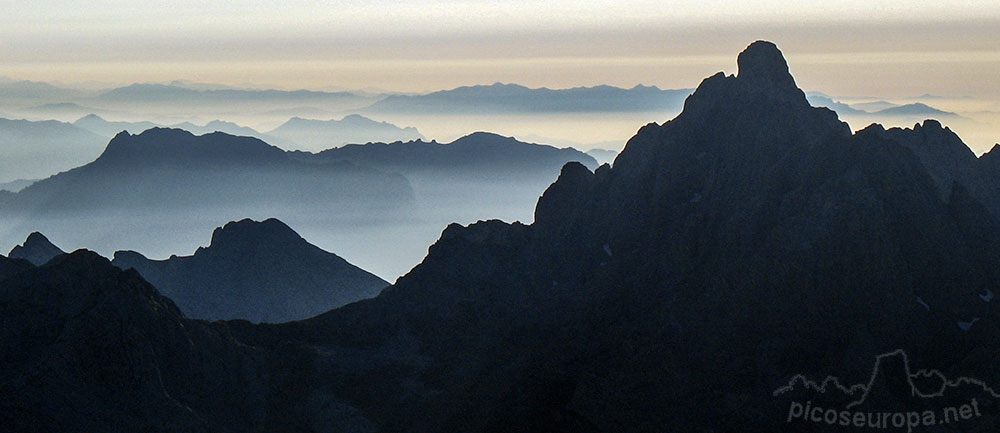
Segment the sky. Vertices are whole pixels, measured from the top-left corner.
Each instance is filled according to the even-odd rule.
[[[414,0],[392,1],[144,1],[4,1],[0,1],[0,76],[41,81],[126,83],[182,80],[284,88],[369,88],[408,92],[438,90],[462,85],[507,82],[556,88],[603,84],[630,87],[640,83],[668,88],[689,88],[716,71],[735,73],[735,55],[754,39],[771,39],[783,50],[801,87],[837,95],[903,97],[929,93],[953,96],[977,95],[1000,99],[1000,43],[1000,1],[892,1],[874,0],[808,1],[571,1],[559,0],[504,2],[479,0],[457,1]]]

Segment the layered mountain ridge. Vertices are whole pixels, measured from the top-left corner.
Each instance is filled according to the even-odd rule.
[[[285,201],[295,201],[300,206],[312,203],[322,203],[327,207],[337,203],[380,197],[382,201],[371,205],[394,207],[412,201],[412,192],[406,178],[342,162],[316,163],[301,161],[290,154],[255,138],[233,136],[218,132],[199,136],[177,129],[152,128],[136,136],[123,131],[113,138],[99,157],[91,163],[35,183],[16,194],[13,209],[15,213],[38,209],[56,211],[90,208],[169,206],[173,207],[230,205],[252,207],[257,203],[272,205]],[[246,176],[247,169],[254,172],[255,176]]]

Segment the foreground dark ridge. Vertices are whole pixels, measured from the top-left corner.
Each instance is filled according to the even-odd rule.
[[[1000,353],[995,304],[987,294],[1000,283],[997,223],[976,187],[956,180],[947,188],[908,144],[877,133],[852,134],[831,110],[810,107],[773,43],[756,42],[739,55],[739,76],[715,75],[703,81],[675,120],[643,127],[611,166],[592,171],[571,162],[537,203],[534,225],[491,221],[447,227],[421,264],[375,299],[358,302],[305,321],[266,326],[189,320],[134,273],[121,271],[89,253],[78,252],[8,277],[0,285],[0,307],[7,323],[1,346],[0,413],[12,430],[86,429],[96,431],[373,431],[442,432],[823,431],[824,425],[786,423],[789,402],[771,394],[798,372],[811,376],[844,372],[844,383],[861,382],[876,355],[902,348],[919,365],[997,383],[993,362]],[[919,410],[931,404],[882,386],[865,400],[865,410]],[[989,414],[943,431],[995,431],[997,403],[981,393],[961,396],[978,399]]]

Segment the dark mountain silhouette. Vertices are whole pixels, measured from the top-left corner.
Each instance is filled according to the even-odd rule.
[[[695,431],[771,432],[788,430],[787,404],[770,393],[794,372],[871,372],[871,356],[884,347],[898,347],[930,366],[996,382],[997,305],[978,296],[1000,282],[997,221],[964,187],[954,187],[946,198],[914,151],[876,133],[853,134],[829,109],[810,107],[774,43],[755,42],[738,56],[738,76],[718,74],[704,80],[674,120],[642,127],[615,161],[592,172],[580,163],[568,163],[538,201],[533,225],[492,221],[448,226],[420,264],[379,295],[300,322],[255,327],[241,321],[208,324],[187,319],[135,273],[119,271],[94,255],[79,251],[0,283],[5,329],[0,347],[0,404],[12,430],[117,429],[92,420],[113,419],[124,429],[267,431],[550,432]],[[982,417],[968,423],[969,429],[996,430],[996,417]],[[954,323],[971,317],[982,318],[965,332]]]
[[[1000,170],[1000,143],[996,143],[991,149],[991,150],[983,154],[980,158],[981,164],[985,167],[990,171],[994,173]]]
[[[33,265],[26,260],[20,259],[15,259],[4,257],[0,254],[0,281],[24,271],[32,269]]]
[[[66,253],[53,244],[43,235],[37,232],[33,232],[27,238],[23,244],[14,247],[9,254],[8,257],[12,259],[23,259],[37,266],[45,264],[53,258]]]
[[[609,86],[581,87],[567,89],[529,88],[515,84],[496,83],[492,85],[469,86],[421,95],[391,95],[371,106],[367,111],[378,112],[401,112],[426,114],[445,113],[521,113],[651,111],[675,111],[679,109],[684,98],[691,93],[691,89],[662,90],[654,86],[636,86],[630,89],[626,89]]]
[[[5,367],[0,374],[0,392],[6,397],[17,391],[17,397],[0,401],[6,431],[249,431],[258,430],[269,415],[253,411],[267,406],[269,382],[282,383],[291,378],[269,377],[265,366],[269,358],[259,348],[240,343],[233,335],[240,324],[209,323],[187,320],[171,301],[158,293],[134,271],[122,271],[94,253],[80,251],[59,258],[37,269],[24,270],[0,282],[0,309],[5,325],[0,341],[4,346],[0,357]]]
[[[270,131],[268,135],[276,137],[298,149],[318,151],[351,143],[386,142],[418,140],[424,137],[413,127],[399,127],[389,123],[375,121],[366,117],[354,114],[347,116],[340,120],[316,120],[294,117],[274,130]]]
[[[100,153],[106,143],[106,139],[70,124],[56,121],[36,121],[0,119],[0,182],[7,182],[19,179],[36,179],[50,176],[94,160]]]
[[[172,257],[166,260],[151,260],[133,251],[116,251],[112,264],[123,269],[134,269],[167,296],[171,298],[188,317],[211,320],[228,319],[241,319],[257,322],[282,322],[303,319],[358,300],[374,297],[389,283],[349,263],[343,259],[309,244],[290,228],[278,220],[271,219],[261,222],[246,220],[229,223],[214,231],[210,246],[198,249],[192,256]]]
[[[952,130],[935,120],[927,120],[920,124],[916,124],[911,128],[891,128],[886,130],[879,125],[872,125],[858,134],[873,134],[893,141],[909,149],[916,155],[935,182],[943,197],[949,197],[954,184],[960,185],[970,194],[989,209],[995,218],[1000,218],[1000,179],[997,175],[1000,171],[994,160],[995,153],[989,152],[978,158]]]

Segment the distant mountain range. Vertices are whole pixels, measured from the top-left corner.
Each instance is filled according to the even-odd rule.
[[[242,319],[254,322],[283,322],[304,319],[346,304],[375,296],[389,283],[307,242],[285,224],[274,219],[261,222],[246,220],[229,223],[215,230],[209,247],[198,249],[193,255],[181,257],[173,256],[166,260],[150,260],[138,253],[130,251],[116,251],[112,264],[123,269],[134,269],[163,293],[174,300],[187,317],[210,320],[229,319]]]
[[[221,132],[238,136],[255,137],[288,150],[297,150],[320,151],[345,144],[422,139],[422,135],[413,127],[401,128],[386,122],[378,122],[359,115],[349,115],[340,120],[313,120],[294,117],[268,133],[262,133],[256,130],[230,122],[217,120],[201,125],[185,122],[167,126],[149,122],[114,122],[108,121],[95,114],[90,114],[77,120],[74,125],[103,136],[112,137],[122,131],[138,134],[148,129],[158,127],[182,129],[197,135]]]
[[[174,85],[138,83],[110,90],[99,94],[95,100],[102,102],[157,103],[209,103],[268,102],[298,102],[340,100],[364,100],[357,95],[349,92],[325,92],[305,90],[286,91],[282,90],[228,89],[208,89],[202,90]]]
[[[40,179],[88,163],[101,154],[107,139],[71,124],[55,121],[39,121],[0,119],[0,182],[9,182],[20,179]]]
[[[515,84],[496,83],[492,85],[469,86],[419,95],[391,95],[367,108],[370,112],[435,114],[442,113],[454,114],[459,113],[554,113],[587,112],[678,111],[692,89],[662,90],[654,86],[637,86],[627,89],[610,86],[584,87],[566,89],[530,88]]]
[[[410,175],[428,175],[463,173],[468,176],[479,176],[487,178],[502,178],[523,173],[542,173],[547,176],[557,172],[562,165],[570,161],[579,161],[592,168],[596,168],[596,161],[582,152],[569,148],[559,149],[551,146],[521,142],[512,137],[504,137],[495,133],[477,132],[448,143],[427,142],[419,140],[405,142],[354,144],[326,150],[315,154],[322,160],[346,160],[357,164]]]
[[[3,190],[11,192],[17,192],[26,187],[37,181],[37,180],[18,179],[10,182],[0,183],[0,190]]]
[[[168,126],[150,122],[136,122],[108,121],[95,114],[89,114],[72,123],[76,126],[109,138],[113,137],[122,131],[126,131],[133,134],[138,134],[151,128],[165,128],[182,129],[196,135],[202,135],[217,132],[223,132],[231,135],[260,138],[262,140],[276,140],[251,128],[243,126],[230,122],[215,120],[203,125],[197,125],[190,122],[185,122]],[[271,144],[280,144],[273,141]]]
[[[896,116],[925,116],[933,118],[945,118],[957,116],[955,113],[939,110],[922,103],[912,103],[899,106],[887,108],[877,111],[874,114]]]
[[[830,97],[818,92],[809,92],[806,97],[812,105],[829,108],[844,116],[863,116],[892,117],[914,117],[922,119],[930,118],[945,119],[959,117],[956,113],[940,110],[922,103],[913,103],[900,105],[882,101],[868,103],[850,104],[835,101]]]
[[[603,149],[594,149],[586,151],[586,153],[597,161],[597,163],[601,165],[606,164],[612,164],[615,158],[618,154],[618,152],[613,150]]]
[[[399,127],[386,122],[378,122],[363,116],[353,114],[347,116],[340,120],[316,120],[294,117],[277,128],[267,133],[268,136],[275,137],[280,140],[299,150],[321,151],[346,144],[358,143],[403,141],[418,140],[424,138],[415,127]]]
[[[23,101],[65,101],[87,96],[86,92],[59,87],[48,83],[34,81],[20,80],[10,81],[0,82],[0,101],[4,100]]]
[[[875,112],[889,108],[898,107],[900,104],[893,103],[886,101],[874,101],[872,102],[868,102],[854,103],[850,105],[852,107],[856,109],[868,112]],[[810,96],[809,100],[816,105],[814,99]]]

